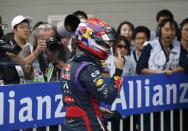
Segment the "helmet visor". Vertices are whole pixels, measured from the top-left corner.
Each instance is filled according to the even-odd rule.
[[[114,31],[110,30],[104,30],[106,31],[97,32],[95,38],[94,38],[96,42],[97,43],[102,46],[107,47],[105,48],[110,48],[113,44],[116,39],[116,35],[115,35]]]
[[[116,36],[114,32],[115,31],[109,30],[104,30],[106,31],[97,32],[95,37],[95,41],[115,41],[116,40]]]

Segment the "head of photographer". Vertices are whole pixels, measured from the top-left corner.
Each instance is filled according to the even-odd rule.
[[[19,54],[21,54],[22,49],[27,42],[28,39],[30,34],[30,28],[31,18],[20,15],[19,15],[15,17],[14,17],[11,23],[12,32],[9,33],[1,38],[0,43],[0,70],[1,68],[0,73],[1,79],[3,80],[5,84],[15,84],[20,83],[20,78],[24,76],[24,73],[21,67],[20,68],[20,63],[15,62],[11,59],[13,59]]]
[[[42,23],[44,24],[39,25],[36,29],[36,34],[37,36],[36,41],[37,41],[35,46],[34,44],[34,49],[38,50],[38,54],[39,52],[41,56],[45,58],[42,59],[45,59],[47,63],[48,60],[49,62],[49,56],[53,55],[58,49],[58,41],[55,37],[55,27],[52,25],[46,22]]]

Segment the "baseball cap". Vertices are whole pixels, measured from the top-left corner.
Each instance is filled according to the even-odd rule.
[[[15,25],[19,24],[25,20],[29,21],[30,23],[31,21],[31,17],[27,16],[19,15],[15,17],[14,17],[11,24],[12,29],[13,29]]]

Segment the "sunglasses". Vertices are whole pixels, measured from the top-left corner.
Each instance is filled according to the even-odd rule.
[[[129,48],[125,45],[117,45],[117,47],[123,49],[121,48],[127,49]]]

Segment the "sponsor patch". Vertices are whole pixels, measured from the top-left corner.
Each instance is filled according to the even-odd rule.
[[[70,66],[71,68],[70,64],[66,64],[64,67],[64,68],[66,72],[70,71]]]
[[[70,80],[70,74],[68,73],[61,72],[61,78],[65,79],[66,80]]]
[[[102,79],[98,79],[95,84],[97,87],[103,84],[104,82],[104,80]]]
[[[122,86],[123,78],[122,78],[119,76],[114,76],[115,84],[116,87],[119,91],[121,87]]]
[[[96,72],[91,73],[91,76],[94,78],[95,77],[99,74],[100,74],[99,70],[94,71]]]
[[[70,64],[66,64],[63,68],[63,71],[61,73],[61,78],[63,78],[67,80],[70,80],[70,71],[71,65]]]
[[[61,78],[63,78],[67,80],[70,80],[70,74],[69,73],[67,74],[62,73],[61,76]]]
[[[64,102],[69,103],[75,102],[75,100],[70,96],[65,96],[64,98]]]

